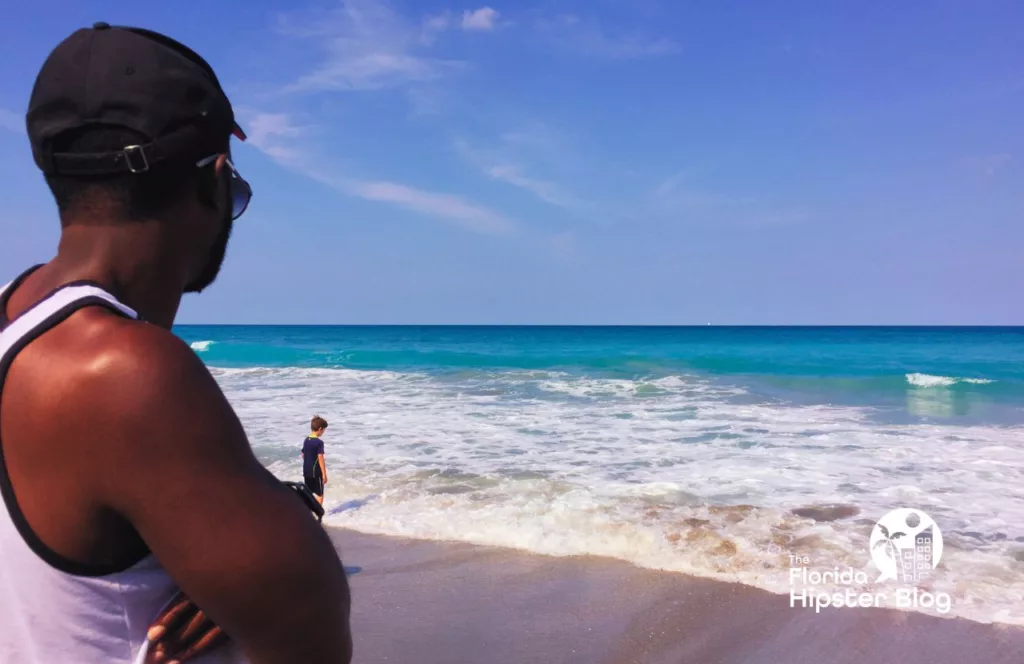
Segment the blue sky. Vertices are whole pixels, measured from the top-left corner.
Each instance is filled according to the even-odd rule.
[[[206,294],[186,298],[178,321],[215,323],[866,324],[1024,324],[1024,54],[1024,4],[1017,2],[684,2],[625,0],[457,3],[428,1],[146,3],[44,0],[21,5],[0,50],[0,172],[4,192],[0,218],[0,280],[51,256],[60,230],[53,205],[24,138],[23,115],[35,74],[51,48],[76,28],[98,20],[142,26],[170,34],[204,55],[218,72],[252,140],[235,150],[237,165],[257,191],[252,206],[239,223],[222,277]]]

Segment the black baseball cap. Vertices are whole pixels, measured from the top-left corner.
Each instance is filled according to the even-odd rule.
[[[162,34],[143,29],[96,23],[90,28],[77,29],[50,53],[35,81],[27,115],[27,128],[35,161],[43,173],[87,176],[143,172],[167,159],[200,158],[223,150],[231,135],[245,141],[245,135],[235,120],[232,106],[209,64],[191,49]],[[136,131],[146,139],[113,152],[99,153],[53,152],[54,141],[63,134],[91,126],[120,127]]]

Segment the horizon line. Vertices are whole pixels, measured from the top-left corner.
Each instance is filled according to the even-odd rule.
[[[768,323],[714,324],[709,323],[703,324],[685,323],[677,324],[611,323],[587,323],[175,323],[173,327],[444,327],[489,328],[501,327],[510,328],[568,328],[694,328],[819,328],[823,329],[850,328],[942,328],[946,329],[955,328],[967,329],[972,328],[1009,329],[1024,328],[1024,323],[1014,324],[905,324],[892,323],[874,324],[815,324],[793,323],[772,324]]]

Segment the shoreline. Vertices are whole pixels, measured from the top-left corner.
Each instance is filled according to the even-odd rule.
[[[1024,628],[882,608],[803,609],[789,607],[789,597],[739,584],[641,568],[622,560],[592,556],[553,557],[490,546],[372,535],[328,525],[327,530],[342,556],[352,589],[355,662],[410,662],[456,664],[518,664],[528,662],[548,664],[766,664],[785,661],[796,664],[887,662],[934,664],[974,661],[996,664],[1018,662],[1024,647]]]

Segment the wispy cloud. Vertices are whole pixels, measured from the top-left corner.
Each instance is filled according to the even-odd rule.
[[[488,6],[472,10],[466,10],[459,16],[450,10],[445,10],[437,14],[427,16],[422,22],[420,42],[425,45],[432,45],[436,39],[438,35],[450,29],[459,29],[469,32],[491,32],[503,24],[499,22],[500,12]]]
[[[421,30],[420,40],[423,44],[428,46],[433,44],[438,34],[444,32],[451,26],[453,19],[453,15],[450,10],[446,10],[438,14],[429,16],[423,19]]]
[[[564,15],[552,20],[542,20],[537,23],[537,29],[543,33],[549,35],[558,46],[582,55],[611,59],[634,59],[646,57],[663,56],[679,53],[681,49],[678,43],[668,38],[652,38],[638,31],[608,32],[594,19],[583,19],[574,15]]]
[[[393,182],[343,179],[336,183],[344,190],[353,195],[369,200],[391,203],[412,211],[456,222],[471,230],[483,233],[507,233],[513,229],[513,224],[498,213],[469,202],[458,196],[430,192]]]
[[[654,190],[651,197],[652,204],[656,207],[667,210],[686,211],[717,209],[735,209],[739,206],[748,205],[754,203],[753,199],[711,192],[693,183],[695,172],[689,169],[685,169],[677,172],[662,181]]]
[[[6,129],[14,132],[25,133],[25,121],[23,115],[15,113],[7,109],[0,108],[0,128]]]
[[[475,10],[468,10],[463,13],[461,24],[462,30],[473,31],[490,31],[494,29],[499,16],[499,12],[490,7],[483,7]]]
[[[287,113],[264,113],[249,111],[247,122],[249,129],[249,143],[289,169],[335,189],[346,195],[372,201],[391,204],[404,209],[457,224],[471,231],[488,234],[501,234],[515,231],[515,224],[500,214],[455,195],[428,191],[400,183],[383,180],[369,180],[334,174],[330,169],[319,164],[313,150],[300,139],[309,133],[312,128],[300,126]]]
[[[323,53],[306,72],[285,86],[274,102],[294,111],[306,93],[400,89],[408,94],[417,115],[436,113],[439,105],[437,80],[468,67],[466,62],[434,57],[433,47],[440,36],[451,29],[484,30],[493,27],[499,13],[486,7],[457,16],[450,10],[418,18],[401,15],[385,0],[343,0],[332,11],[284,15],[278,20],[277,31]],[[286,167],[349,196],[387,204],[455,224],[478,233],[507,233],[516,230],[516,224],[498,212],[454,194],[424,190],[405,183],[349,175],[351,168],[341,168],[320,156],[314,136],[326,132],[326,126],[301,125],[293,112],[259,112],[248,108],[249,143]]]
[[[301,151],[297,146],[296,140],[306,132],[306,128],[295,125],[287,113],[261,113],[257,112],[250,115],[246,123],[248,136],[248,143],[281,162],[295,163],[302,157]]]
[[[577,209],[585,207],[585,203],[567,192],[559,185],[553,182],[532,177],[524,173],[523,167],[513,162],[512,157],[500,149],[483,150],[473,147],[466,141],[460,139],[455,142],[455,151],[468,162],[492,178],[525,190],[547,203],[564,208]]]
[[[655,197],[665,197],[676,191],[688,174],[688,171],[679,171],[666,179],[655,189],[654,194]]]
[[[578,208],[583,206],[582,202],[567,193],[558,185],[552,182],[532,178],[523,174],[518,166],[510,164],[498,164],[487,169],[487,173],[493,178],[500,180],[533,193],[538,198],[550,204],[567,208]]]
[[[288,86],[286,92],[338,90],[374,90],[436,80],[467,66],[465,62],[431,57],[423,52],[431,45],[435,34],[446,29],[451,18],[444,14],[426,19],[422,25],[415,25],[396,12],[383,0],[345,0],[339,8],[326,14],[301,18],[287,16],[279,19],[280,32],[299,39],[311,40],[324,51],[324,58],[318,65]]]

